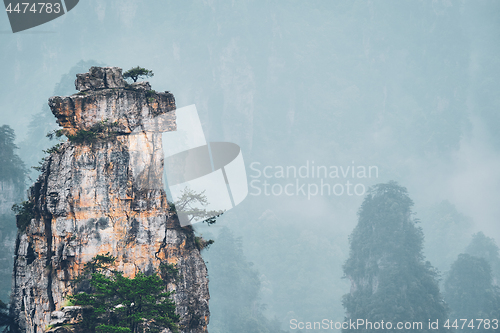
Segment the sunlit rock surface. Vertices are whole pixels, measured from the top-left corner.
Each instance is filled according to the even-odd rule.
[[[11,310],[15,316],[19,332],[45,332],[53,320],[70,320],[64,311],[65,297],[73,292],[71,280],[80,274],[85,263],[96,255],[109,253],[117,258],[117,268],[130,277],[141,271],[148,273],[156,270],[161,262],[176,263],[180,277],[168,285],[169,290],[175,290],[174,297],[181,320],[181,332],[206,332],[209,317],[207,272],[191,228],[181,228],[169,212],[162,179],[163,158],[161,132],[175,130],[175,101],[172,94],[152,92],[148,83],[126,84],[118,67],[102,68],[92,67],[89,73],[78,75],[76,86],[81,92],[72,96],[50,98],[49,106],[67,135],[74,135],[83,130],[92,130],[96,124],[104,124],[109,130],[98,134],[92,142],[73,143],[66,142],[46,159],[41,174],[30,190],[30,199],[35,205],[35,216],[28,227],[18,235],[14,271],[14,285]]]

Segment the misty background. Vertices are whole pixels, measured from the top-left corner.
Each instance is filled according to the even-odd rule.
[[[250,182],[255,172],[249,167],[254,161],[263,166],[302,166],[308,162],[328,166],[378,166],[378,177],[362,179],[342,178],[328,181],[344,183],[348,180],[368,186],[392,180],[407,188],[425,236],[424,251],[427,259],[440,270],[443,280],[460,253],[464,253],[477,231],[500,243],[500,130],[500,19],[499,1],[307,1],[184,1],[86,0],[60,18],[28,31],[12,34],[6,14],[0,15],[1,72],[0,93],[1,121],[16,130],[18,153],[28,167],[36,166],[47,148],[53,145],[44,135],[57,126],[46,102],[50,96],[73,94],[75,74],[86,72],[91,65],[118,66],[126,70],[138,65],[153,70],[155,75],[148,80],[156,91],[172,91],[178,107],[196,104],[208,141],[232,141],[241,147]],[[349,281],[343,278],[342,266],[349,254],[348,237],[357,223],[357,212],[365,196],[281,196],[249,195],[243,203],[220,217],[215,226],[196,225],[197,232],[216,241],[204,254],[209,271],[211,299],[211,332],[225,332],[226,315],[231,309],[230,298],[253,313],[263,313],[277,327],[288,328],[288,320],[311,321],[344,319],[341,296],[349,291]],[[268,179],[283,186],[290,180]],[[30,168],[31,184],[38,173]],[[219,282],[231,275],[228,283]]]

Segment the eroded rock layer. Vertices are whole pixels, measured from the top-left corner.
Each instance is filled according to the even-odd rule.
[[[89,73],[79,75],[75,85],[81,92],[72,96],[51,98],[49,104],[65,134],[73,137],[73,142],[65,142],[45,160],[40,177],[30,189],[29,200],[34,203],[33,218],[29,226],[18,234],[14,272],[14,283],[11,308],[20,332],[39,333],[47,330],[52,319],[61,317],[67,295],[73,293],[71,280],[80,274],[85,263],[96,255],[109,253],[116,257],[116,267],[130,277],[141,271],[147,273],[155,271],[161,262],[176,264],[179,274],[177,279],[169,283],[168,288],[175,291],[174,297],[181,320],[181,332],[205,332],[208,321],[208,282],[205,264],[196,245],[192,229],[182,228],[169,212],[162,179],[163,158],[161,132],[175,130],[175,101],[172,94],[153,92],[147,83],[128,85],[123,79],[119,68],[102,68],[92,67]]]

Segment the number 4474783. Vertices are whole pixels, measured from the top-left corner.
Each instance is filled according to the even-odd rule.
[[[452,328],[457,329],[462,329],[466,328],[473,329],[494,329],[496,330],[499,326],[499,320],[497,319],[489,320],[491,319],[470,319],[472,320],[464,319],[455,319],[450,325],[450,320],[448,319],[443,326],[448,329]]]
[[[12,7],[12,3],[9,3],[7,7],[6,6],[6,11],[9,13],[15,12],[20,14],[29,12],[36,13],[40,13],[44,12],[48,14],[53,13],[60,13],[61,9],[60,3],[32,3],[30,7],[30,3],[17,3],[13,9]]]

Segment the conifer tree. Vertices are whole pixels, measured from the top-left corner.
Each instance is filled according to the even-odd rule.
[[[89,289],[69,296],[68,299],[76,305],[83,306],[85,311],[80,325],[85,332],[114,333],[120,333],[159,332],[167,328],[174,333],[179,333],[178,326],[179,316],[175,312],[175,304],[171,297],[172,292],[166,292],[166,283],[159,274],[146,275],[140,272],[132,278],[125,277],[121,271],[116,271],[113,267],[116,258],[108,255],[98,255],[85,265],[85,270],[77,279],[77,289]],[[167,272],[163,270],[162,275],[167,280],[172,277],[164,276]],[[171,268],[170,275],[176,270]]]
[[[123,73],[123,78],[128,79],[132,79],[134,83],[135,81],[136,83],[139,78],[145,78],[154,76],[154,73],[150,70],[137,66]]]

